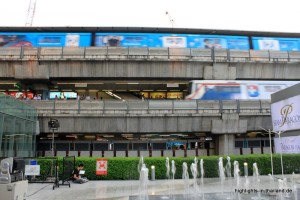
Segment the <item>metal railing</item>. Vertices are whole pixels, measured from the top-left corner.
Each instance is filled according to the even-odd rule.
[[[217,115],[224,113],[251,113],[249,114],[261,113],[270,114],[270,108],[271,102],[268,100],[222,100],[218,101],[210,100],[202,101],[204,100],[185,100],[187,101],[179,100],[134,100],[123,101],[113,100],[62,100],[31,100],[27,102],[36,108],[38,113],[51,114],[76,114],[80,113],[107,114],[179,114],[194,114]]]
[[[207,49],[185,48],[154,48],[118,47],[0,47],[0,60],[76,60],[177,60],[182,61],[186,60],[191,61],[216,62],[300,62],[300,51],[286,51],[264,50],[243,50],[221,49]]]

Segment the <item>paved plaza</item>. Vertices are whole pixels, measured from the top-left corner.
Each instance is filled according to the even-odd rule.
[[[66,185],[61,185],[53,189],[53,183],[30,183],[28,191],[27,200],[140,200],[144,199],[147,200],[174,199],[178,200],[183,199],[187,200],[192,199],[207,199],[211,200],[230,199],[234,199],[251,200],[255,199],[268,200],[277,199],[296,200],[300,199],[299,182],[300,184],[300,175],[294,175],[295,184],[291,182],[291,175],[286,175],[288,181],[286,186],[283,186],[284,192],[274,190],[271,193],[270,190],[279,188],[278,180],[276,177],[274,182],[267,176],[260,176],[258,182],[252,177],[248,177],[248,185],[245,178],[241,176],[239,187],[237,185],[237,181],[234,179],[226,179],[222,185],[219,178],[204,178],[202,186],[200,178],[195,181],[199,184],[196,184],[193,178],[188,180],[188,183],[180,179],[172,180],[161,180],[149,181],[146,188],[141,187],[142,185],[139,180],[98,181],[90,181],[84,184],[79,184],[71,183],[70,188]],[[246,188],[248,193],[244,193]],[[298,189],[295,189],[296,185]]]

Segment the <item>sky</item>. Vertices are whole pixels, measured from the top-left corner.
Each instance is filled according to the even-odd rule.
[[[41,26],[62,27],[68,26],[93,27],[163,27],[212,29],[235,30],[282,32],[293,32],[300,33],[300,27],[297,23],[299,10],[298,0],[36,0],[36,7],[34,17],[31,25],[35,27]],[[1,0],[0,26],[25,26],[30,0]],[[175,23],[170,23],[170,17],[173,22]],[[170,15],[165,15],[167,11]]]

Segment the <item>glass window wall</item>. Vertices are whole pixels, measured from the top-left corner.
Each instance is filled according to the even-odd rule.
[[[18,100],[6,95],[0,94],[0,150],[0,157],[31,157],[35,156],[36,142],[37,114],[36,109],[22,101]]]

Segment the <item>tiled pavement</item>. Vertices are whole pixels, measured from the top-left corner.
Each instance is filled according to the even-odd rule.
[[[207,199],[211,200],[228,199],[240,199],[244,200],[261,199],[277,199],[300,200],[300,184],[300,175],[296,175],[295,178],[298,184],[292,184],[290,181],[291,175],[285,175],[288,179],[287,186],[295,192],[294,186],[297,185],[298,190],[297,194],[289,191],[289,198],[286,194],[282,194],[278,191],[274,191],[271,195],[265,191],[272,189],[278,189],[279,186],[277,178],[273,183],[268,176],[259,176],[259,182],[255,181],[253,177],[248,177],[249,183],[248,188],[244,177],[241,177],[239,187],[238,187],[235,179],[226,179],[222,185],[219,178],[206,178],[203,180],[204,184],[200,184],[201,180],[197,179],[198,184],[192,184],[196,182],[192,179],[189,179],[187,184],[182,180],[162,180],[148,181],[146,189],[141,189],[139,180],[117,181],[92,181],[82,184],[71,183],[70,187],[65,185],[61,185],[53,188],[53,183],[29,183],[27,200],[113,200],[138,200],[179,199]],[[250,194],[238,193],[236,189],[249,189]],[[257,191],[262,189],[262,193],[257,192]]]

